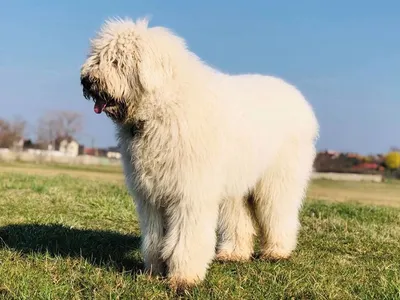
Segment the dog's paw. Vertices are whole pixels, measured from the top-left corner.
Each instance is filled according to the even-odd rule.
[[[217,261],[236,262],[241,262],[248,261],[251,259],[251,255],[250,254],[246,254],[233,252],[223,251],[223,250],[219,252],[218,252],[215,258]]]
[[[174,276],[169,278],[169,285],[172,290],[179,294],[189,290],[194,287],[200,283],[200,279],[196,278],[184,278],[176,276]]]
[[[259,258],[259,259],[263,260],[276,261],[286,260],[290,259],[291,255],[291,251],[288,251],[280,249],[272,248],[268,248],[270,249],[263,250],[260,255]]]

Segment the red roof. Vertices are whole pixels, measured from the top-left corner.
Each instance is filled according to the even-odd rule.
[[[84,150],[84,154],[89,155],[95,155],[96,151],[96,149],[94,148],[85,148]]]
[[[364,163],[354,166],[354,168],[361,169],[378,169],[379,167],[380,166],[376,163]]]

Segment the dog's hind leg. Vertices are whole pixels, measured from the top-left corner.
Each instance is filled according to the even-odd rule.
[[[280,153],[275,162],[267,171],[256,187],[254,195],[254,202],[255,214],[260,228],[261,240],[261,257],[267,259],[276,260],[288,258],[296,247],[298,231],[300,226],[299,217],[299,213],[306,190],[312,171],[312,167],[315,155],[315,149],[313,145],[306,143],[293,143],[292,147],[286,147],[286,151]]]

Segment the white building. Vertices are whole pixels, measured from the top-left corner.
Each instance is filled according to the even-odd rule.
[[[80,145],[77,141],[70,137],[66,137],[68,138],[60,138],[55,141],[55,150],[61,153],[66,156],[76,157],[77,156],[83,153],[83,146]],[[48,150],[53,150],[53,145],[49,144]]]

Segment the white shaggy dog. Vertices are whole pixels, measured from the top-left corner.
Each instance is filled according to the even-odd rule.
[[[163,27],[149,27],[146,20],[131,21],[117,19],[106,22],[92,42],[89,55],[81,70],[81,81],[85,98],[93,98],[95,113],[104,112],[114,121],[121,150],[127,186],[136,204],[142,236],[142,249],[146,270],[162,274],[165,269],[173,287],[184,287],[192,285],[204,279],[208,266],[214,257],[217,245],[217,258],[224,260],[249,260],[253,253],[253,237],[258,231],[261,241],[261,257],[267,259],[287,259],[296,246],[299,227],[299,211],[309,180],[315,155],[315,144],[318,134],[318,124],[310,105],[296,88],[280,79],[261,75],[227,75],[208,66],[187,49],[184,41]]]

